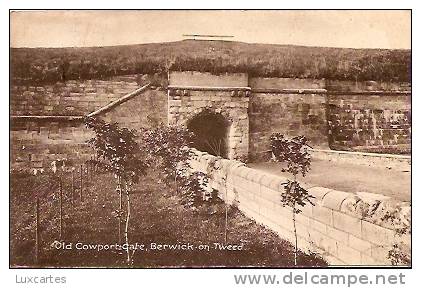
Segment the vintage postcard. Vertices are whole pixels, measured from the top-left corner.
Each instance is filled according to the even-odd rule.
[[[25,10],[10,12],[10,268],[254,268],[377,267],[411,267],[411,142],[412,136],[411,81],[411,10]]]

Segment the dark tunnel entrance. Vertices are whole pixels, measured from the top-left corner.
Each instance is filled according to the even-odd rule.
[[[216,156],[220,156],[224,158],[228,158],[228,134],[229,124],[226,120],[221,114],[213,113],[209,111],[203,111],[190,120],[187,127],[195,135],[194,140],[194,147],[199,150]]]

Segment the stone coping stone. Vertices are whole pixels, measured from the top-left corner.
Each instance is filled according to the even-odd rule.
[[[395,213],[398,223],[403,223],[407,225],[411,225],[411,203],[399,201],[387,196],[381,194],[362,192],[351,193],[323,187],[315,186],[310,183],[304,183],[303,185],[316,200],[317,205],[346,214],[353,217],[369,222],[387,229],[396,229],[396,223],[389,220],[385,220],[385,216],[391,213]],[[226,173],[232,174],[262,185],[276,191],[283,192],[284,188],[281,184],[286,182],[287,178],[270,174],[250,168],[240,161],[224,159],[216,157],[207,153],[198,151],[194,149],[193,151],[196,156],[197,161],[201,163],[204,161],[208,164],[215,160],[220,161],[220,167],[226,168]]]
[[[327,193],[328,193],[333,189],[323,188],[325,187],[320,187],[316,186],[309,189],[310,194],[314,196],[316,198],[317,202],[322,203],[323,199]]]
[[[331,191],[327,192],[322,199],[322,206],[329,208],[333,210],[340,211],[341,207],[342,204],[344,200],[352,196],[352,194],[351,193],[335,190],[329,190]]]

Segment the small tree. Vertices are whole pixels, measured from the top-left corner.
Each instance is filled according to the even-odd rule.
[[[166,184],[174,183],[176,191],[181,196],[181,203],[187,207],[195,207],[199,205],[203,202],[203,195],[206,193],[205,188],[209,180],[205,174],[200,172],[192,172],[191,167],[189,162],[193,155],[191,148],[194,135],[182,126],[170,126],[160,125],[154,128],[145,129],[142,134],[142,145],[145,151],[150,155],[151,159],[163,174]]]
[[[189,160],[192,156],[191,147],[193,136],[188,130],[181,126],[166,126],[162,124],[154,128],[148,129],[143,129],[142,134],[142,146],[149,156],[151,161],[155,162],[156,166],[160,168],[164,175],[166,181],[169,183],[173,181],[177,186],[177,178],[186,172],[190,167]]]
[[[290,139],[285,138],[281,133],[273,133],[270,138],[272,154],[272,159],[276,162],[284,162],[287,164],[287,168],[282,170],[292,174],[294,180],[288,180],[284,183],[282,183],[284,190],[281,194],[281,203],[283,207],[287,206],[292,208],[293,216],[293,221],[295,241],[294,260],[294,264],[297,265],[298,241],[296,227],[296,215],[302,212],[299,206],[303,207],[308,203],[314,205],[311,201],[314,197],[304,188],[300,184],[297,180],[297,176],[300,172],[304,178],[305,177],[310,168],[311,160],[307,148],[309,147],[307,143],[309,141],[303,136],[297,136]]]
[[[88,144],[94,148],[97,156],[97,160],[93,160],[107,171],[111,172],[115,176],[116,182],[116,190],[119,195],[119,209],[116,210],[116,215],[119,219],[119,241],[121,241],[121,218],[123,214],[122,201],[122,194],[125,190],[127,207],[124,233],[126,245],[129,246],[129,237],[128,232],[131,213],[130,192],[132,184],[139,182],[141,176],[146,175],[146,170],[148,167],[145,156],[141,154],[141,150],[136,140],[136,131],[126,128],[122,128],[116,123],[108,123],[100,119],[94,118],[86,118],[85,121],[86,126],[94,131],[95,135],[92,139],[88,140]],[[131,264],[131,257],[129,249],[127,247],[127,263]]]

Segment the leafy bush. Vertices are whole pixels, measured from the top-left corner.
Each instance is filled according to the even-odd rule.
[[[109,123],[97,118],[86,118],[85,121],[86,126],[94,131],[95,137],[88,140],[88,144],[95,149],[98,159],[97,164],[102,166],[108,171],[125,181],[133,183],[137,183],[139,181],[140,177],[145,175],[148,165],[145,160],[146,156],[142,154],[139,144],[135,140],[137,131],[119,127],[118,123]]]
[[[142,144],[143,148],[149,155],[154,166],[161,172],[167,185],[175,184],[174,185],[181,198],[181,202],[187,207],[196,207],[202,204],[205,199],[207,185],[209,180],[205,173],[197,172],[191,172],[191,167],[189,162],[193,154],[191,149],[193,141],[193,134],[182,126],[166,126],[162,124],[150,129],[144,129],[142,133]]]
[[[190,168],[189,162],[188,162],[192,155],[190,148],[192,144],[193,134],[185,128],[181,126],[168,126],[161,124],[153,128],[142,130],[142,137],[141,141],[143,150],[149,155],[151,162],[163,172],[165,179],[167,183],[173,180],[176,181],[178,175],[183,174]]]
[[[389,211],[382,217],[382,221],[388,221],[392,224],[395,234],[398,238],[402,236],[411,234],[412,232],[411,218],[409,214],[405,215],[402,210],[402,207],[397,207],[395,210]],[[394,243],[388,253],[388,258],[391,262],[392,265],[411,265],[411,248],[402,241],[398,241]]]
[[[181,176],[180,179],[181,203],[186,207],[191,208],[195,208],[202,205],[204,201],[209,199],[211,197],[207,191],[209,180],[208,176],[202,172],[195,171],[186,175]]]

